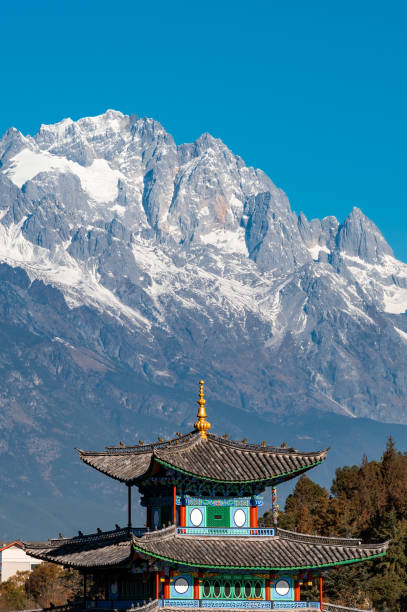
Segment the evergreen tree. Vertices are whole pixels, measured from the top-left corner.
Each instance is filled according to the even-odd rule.
[[[373,606],[397,612],[407,611],[407,455],[398,452],[393,441],[390,437],[380,461],[369,461],[364,455],[360,466],[346,466],[337,469],[331,488],[331,495],[323,488],[304,475],[297,482],[292,494],[287,497],[285,508],[280,517],[279,526],[286,529],[313,534],[359,538],[371,543],[391,540],[387,555],[368,562],[339,567],[329,572],[325,579],[325,595],[331,601],[343,605],[366,608]],[[272,524],[271,512],[267,512],[263,518],[265,524]]]

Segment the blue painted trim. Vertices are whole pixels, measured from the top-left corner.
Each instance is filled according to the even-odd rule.
[[[225,608],[248,609],[258,609],[262,610],[267,609],[271,609],[271,601],[266,601],[234,600],[218,599],[202,599],[200,608]]]
[[[312,608],[319,609],[319,602],[291,601],[259,601],[237,600],[217,600],[213,599],[201,600],[173,600],[169,599],[163,600],[159,599],[158,603],[159,607],[166,608],[166,607],[193,608],[201,608],[246,609],[260,610],[281,609],[297,609]],[[121,608],[120,604],[118,607]]]
[[[176,505],[197,506],[223,506],[238,507],[263,506],[263,496],[243,497],[216,498],[192,496],[188,495],[183,496],[181,495],[176,495]]]
[[[162,607],[168,607],[175,608],[173,607],[186,608],[199,608],[200,606],[200,600],[173,600],[170,599],[166,600],[159,600],[159,606]]]
[[[177,527],[177,535],[191,535],[226,536],[258,536],[262,537],[269,536],[275,536],[275,530],[272,528],[245,528],[247,527],[240,528],[234,527],[228,528],[206,527],[196,527],[189,526],[185,527]]]

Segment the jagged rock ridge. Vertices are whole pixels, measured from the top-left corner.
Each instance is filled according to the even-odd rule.
[[[23,431],[22,456],[34,458],[52,481],[52,464],[76,443],[75,431],[82,428],[104,443],[109,435],[144,435],[143,426],[153,423],[158,433],[176,428],[175,422],[192,422],[191,403],[197,378],[206,376],[212,403],[277,420],[309,409],[407,424],[404,400],[407,358],[407,265],[397,260],[377,227],[356,207],[341,225],[334,216],[310,221],[292,211],[286,195],[261,171],[248,167],[219,140],[205,133],[195,142],[178,146],[158,122],[109,110],[101,116],[43,126],[35,137],[25,136],[12,127],[0,141],[0,289],[2,348],[0,352],[2,429],[11,441]],[[3,436],[0,451],[10,452],[10,445]],[[59,433],[50,437],[50,422]]]

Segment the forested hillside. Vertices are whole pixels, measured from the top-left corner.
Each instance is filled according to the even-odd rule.
[[[329,492],[304,475],[298,481],[293,493],[287,497],[285,509],[280,515],[278,524],[281,528],[312,534],[346,537],[359,537],[366,542],[376,542],[392,539],[387,556],[371,562],[343,567],[329,572],[325,579],[325,597],[331,601],[351,606],[374,607],[380,610],[407,611],[407,454],[396,450],[393,440],[389,438],[386,448],[380,461],[370,461],[364,456],[360,466],[346,466],[337,469]],[[272,524],[272,514],[270,510],[263,517],[264,524]],[[310,591],[308,595],[314,599],[317,594]],[[308,594],[304,589],[303,596]]]

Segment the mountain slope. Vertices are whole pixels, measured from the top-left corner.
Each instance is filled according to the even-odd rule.
[[[96,446],[126,438],[132,441],[192,426],[197,380],[203,375],[219,425],[229,422],[230,435],[241,436],[252,416],[278,431],[289,417],[303,423],[305,415],[322,413],[407,424],[407,412],[403,402],[407,368],[407,265],[397,260],[377,227],[356,207],[341,225],[334,216],[310,221],[292,211],[286,196],[262,171],[249,168],[220,141],[205,133],[194,143],[177,146],[161,125],[153,120],[107,111],[104,115],[42,127],[35,137],[25,137],[12,127],[0,140],[0,366],[2,374],[0,385],[0,453],[8,467],[1,477],[4,490],[14,490],[28,472],[55,501],[74,470],[72,446]],[[109,496],[111,483],[101,483]]]

